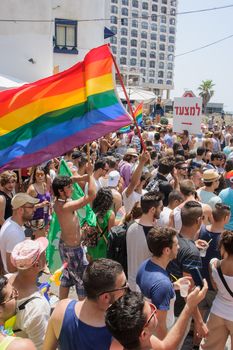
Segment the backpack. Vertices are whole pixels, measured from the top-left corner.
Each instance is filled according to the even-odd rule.
[[[112,227],[109,233],[109,236],[107,250],[107,258],[114,260],[120,263],[122,266],[126,276],[127,276],[128,272],[127,263],[127,250],[126,237],[127,231],[130,225],[131,224],[124,223],[124,224],[117,226]]]

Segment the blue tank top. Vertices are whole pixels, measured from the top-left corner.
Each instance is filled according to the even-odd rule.
[[[68,305],[66,309],[59,338],[58,340],[59,346],[59,350],[109,350],[111,344],[112,336],[105,326],[103,327],[94,327],[82,322],[76,315],[75,310],[76,300],[72,300]]]

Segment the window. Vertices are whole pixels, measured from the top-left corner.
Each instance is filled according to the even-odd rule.
[[[162,34],[160,36],[160,41],[165,42],[166,42],[166,35]]]
[[[149,70],[149,77],[154,77],[155,75],[155,71],[153,70]]]
[[[161,25],[160,28],[160,32],[165,33],[166,33],[166,26],[165,25]]]
[[[138,28],[138,21],[134,19],[132,21],[132,27],[137,28]]]
[[[143,11],[142,14],[142,18],[145,19],[146,18],[147,20],[149,16],[148,13]]]
[[[157,31],[157,24],[153,23],[151,23],[151,31]]]
[[[158,6],[153,4],[152,5],[152,10],[153,12],[157,12],[158,10]]]
[[[142,29],[148,29],[148,22],[143,21],[141,24]]]
[[[110,28],[113,33],[116,34],[117,32],[117,27],[115,26],[111,26]]]
[[[156,48],[156,42],[151,42],[150,47],[151,49],[155,50]]]
[[[121,45],[126,46],[127,46],[127,39],[125,38],[121,38]]]
[[[121,57],[120,60],[120,64],[125,65],[127,64],[127,60],[126,57]]]
[[[175,27],[170,27],[169,30],[170,35],[171,34],[175,34]]]
[[[169,36],[169,43],[175,43],[175,37],[171,36]]]
[[[112,3],[116,3],[117,5],[118,1],[119,0],[111,0]]]
[[[142,57],[146,57],[147,55],[147,54],[146,50],[141,50],[140,55]]]
[[[124,7],[121,9],[121,11],[122,15],[127,16],[128,16],[128,9]]]
[[[167,66],[167,69],[172,70],[173,70],[173,63],[169,62]]]
[[[175,8],[176,4],[176,0],[171,0],[171,6],[174,6]]]
[[[151,19],[153,22],[157,22],[157,15],[153,14],[151,15]]]
[[[131,32],[131,36],[134,37],[138,37],[138,33],[137,30],[133,29]]]
[[[142,9],[147,10],[148,10],[148,3],[144,2],[142,4]]]
[[[167,0],[162,0],[162,4],[167,4]]]
[[[149,79],[149,83],[152,84],[154,84],[154,79]]]
[[[167,20],[166,16],[162,15],[161,18],[161,23],[166,24],[167,22]]]
[[[159,69],[164,69],[164,62],[159,62]]]
[[[121,18],[121,25],[129,26],[128,25],[128,18]]]
[[[169,71],[167,74],[167,79],[172,79],[173,77],[173,73]]]
[[[77,54],[78,53],[77,46],[77,21],[61,19],[55,19],[55,41],[54,52],[61,53]]]
[[[154,51],[150,51],[150,58],[156,58],[156,52]]]
[[[130,53],[131,55],[132,56],[137,57],[137,50],[135,49],[131,49]]]
[[[167,8],[164,6],[162,6],[161,9],[161,13],[163,14],[167,14]]]
[[[121,49],[121,55],[123,55],[127,56],[127,48],[123,47]]]
[[[172,81],[171,80],[167,80],[166,83],[168,85],[172,85]]]
[[[159,47],[160,52],[161,51],[165,51],[165,44],[160,44]]]
[[[118,12],[118,7],[113,5],[112,7],[111,5],[111,13],[117,14]]]
[[[140,62],[140,66],[142,67],[146,67],[146,60],[145,59],[141,59]]]
[[[149,65],[151,69],[152,68],[155,68],[155,61],[150,61]]]
[[[123,35],[127,36],[128,35],[128,31],[127,28],[123,28],[125,27],[121,28],[121,35]]]
[[[136,66],[137,64],[137,60],[135,58],[131,58],[130,61],[130,65],[132,66]]]
[[[137,40],[136,39],[132,39],[131,42],[131,46],[133,47],[137,47]]]
[[[147,39],[147,32],[143,31],[141,33],[141,38],[146,39]]]
[[[117,17],[115,16],[111,16],[110,19],[110,23],[115,24],[117,24]]]
[[[138,11],[137,10],[133,10],[132,13],[132,17],[134,18],[138,18]]]
[[[117,44],[117,37],[116,36],[112,36],[110,39],[110,43],[113,44]]]
[[[122,5],[128,6],[129,5],[129,1],[127,0],[122,0]]]
[[[143,40],[141,42],[141,48],[147,48],[147,42]]]
[[[168,61],[174,61],[174,55],[173,54],[169,54],[168,57]]]
[[[143,68],[140,69],[140,74],[141,72],[144,77],[146,74],[146,70]]]
[[[161,78],[165,77],[164,76],[164,72],[163,71],[159,71],[158,73],[158,77]]]
[[[170,52],[174,52],[174,46],[173,45],[169,45],[168,48],[169,53]]]
[[[157,40],[157,36],[156,33],[151,33],[151,40]]]
[[[170,18],[169,22],[171,26],[172,25],[175,25],[176,23],[176,22],[175,18]]]
[[[133,0],[132,3],[132,7],[138,8],[139,7],[139,3],[138,0]]]
[[[112,53],[115,54],[117,53],[117,49],[116,46],[112,46],[111,49],[112,49]]]
[[[164,80],[160,79],[158,80],[158,84],[163,85],[163,81]]]
[[[175,16],[176,14],[176,10],[172,8],[170,12],[170,15]]]
[[[159,60],[164,60],[165,58],[165,57],[164,53],[159,53]]]

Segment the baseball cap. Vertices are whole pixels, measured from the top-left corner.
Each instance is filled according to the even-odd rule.
[[[31,196],[26,193],[20,193],[22,192],[18,193],[12,198],[11,203],[13,210],[17,209],[21,207],[27,203],[33,204],[37,204],[39,201],[40,200]]]
[[[16,245],[11,253],[11,261],[12,263],[17,269],[22,270],[26,270],[33,266],[34,263],[38,260],[40,256],[46,249],[48,245],[48,240],[44,237],[40,237],[39,239],[33,240],[27,239],[21,242]]]
[[[108,182],[108,186],[111,187],[115,187],[117,186],[120,179],[120,175],[118,171],[114,170],[109,173]]]

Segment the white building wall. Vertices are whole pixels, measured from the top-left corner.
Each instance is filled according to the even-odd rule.
[[[53,71],[52,37],[53,29],[53,23],[51,22],[51,0],[0,0],[0,15],[1,19],[16,21],[0,21],[0,45],[1,49],[0,60],[0,73],[10,75],[25,81],[30,82],[51,75]],[[34,64],[28,61],[31,57],[34,61]],[[33,22],[33,20],[38,20],[38,22]],[[39,22],[46,20],[49,22]],[[31,20],[28,22],[23,20]]]

